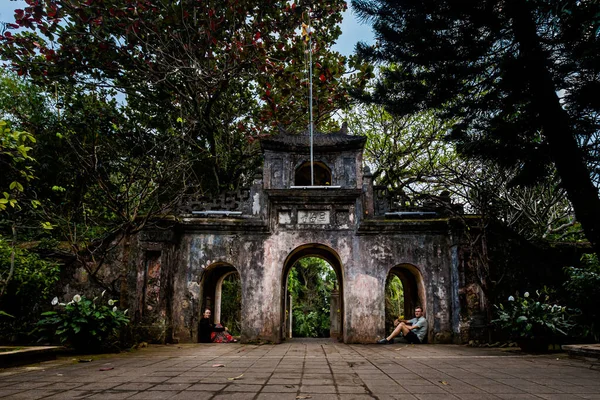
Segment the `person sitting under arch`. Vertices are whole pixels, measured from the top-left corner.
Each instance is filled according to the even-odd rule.
[[[419,305],[415,309],[415,318],[408,320],[402,320],[396,319],[394,322],[395,329],[389,336],[378,341],[377,344],[390,344],[394,343],[394,338],[399,335],[403,337],[408,343],[415,344],[423,344],[427,333],[427,321],[423,315],[423,310]]]
[[[218,322],[214,324],[210,324],[211,310],[207,308],[204,310],[203,317],[199,322],[198,333],[198,343],[226,343],[237,342],[237,340],[233,338],[225,327]]]

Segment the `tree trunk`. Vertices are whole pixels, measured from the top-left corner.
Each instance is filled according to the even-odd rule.
[[[576,139],[569,116],[562,107],[548,67],[549,61],[540,45],[532,12],[529,5],[521,0],[514,0],[507,4],[508,15],[512,17],[514,34],[520,50],[526,75],[532,92],[532,102],[538,114],[544,134],[549,145],[551,156],[561,180],[561,184],[565,189],[574,209],[577,220],[581,223],[586,237],[591,243],[596,254],[600,255],[600,200],[598,196],[598,190],[592,182],[585,160],[585,156]]]

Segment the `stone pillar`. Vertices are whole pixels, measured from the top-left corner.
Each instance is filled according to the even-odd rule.
[[[341,333],[341,306],[340,301],[339,290],[335,289],[331,292],[330,303],[330,338],[339,338]]]
[[[363,218],[370,218],[374,216],[374,202],[373,181],[373,177],[368,166],[365,166],[363,172],[362,198]]]

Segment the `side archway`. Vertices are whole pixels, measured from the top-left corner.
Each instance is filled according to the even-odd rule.
[[[222,262],[217,262],[208,266],[205,271],[200,284],[202,295],[198,318],[200,319],[205,309],[209,308],[212,312],[213,323],[222,323],[223,295],[222,297],[223,288],[223,284],[226,279],[236,275],[241,279],[239,272],[233,265]]]
[[[427,311],[427,305],[424,281],[421,273],[417,267],[411,264],[399,264],[390,269],[386,279],[386,283],[392,278],[397,277],[401,282],[403,290],[404,302],[403,314],[407,320],[413,317],[415,307],[419,306],[423,309],[425,316],[429,319]],[[386,310],[386,315],[388,311]]]
[[[335,273],[337,282],[338,290],[336,294],[337,300],[337,304],[331,304],[331,313],[332,325],[335,323],[335,334],[340,341],[343,339],[344,325],[344,302],[343,287],[344,289],[343,267],[337,252],[328,246],[316,243],[311,243],[300,246],[293,250],[288,256],[284,262],[282,271],[281,306],[281,318],[280,341],[285,340],[291,330],[286,317],[291,311],[291,304],[289,303],[287,283],[290,270],[300,259],[307,257],[313,257],[320,258],[327,262],[333,269]],[[332,336],[334,330],[332,326]]]

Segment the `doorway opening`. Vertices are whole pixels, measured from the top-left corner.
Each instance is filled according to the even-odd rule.
[[[331,170],[322,162],[317,161],[313,163],[314,179],[314,185],[319,186],[330,186],[332,181]],[[294,183],[297,186],[311,186],[311,166],[310,162],[305,162],[296,169]]]
[[[291,253],[285,263],[283,271],[282,306],[282,316],[280,340],[296,337],[311,338],[326,338],[343,339],[343,318],[342,271],[339,259],[334,251],[325,246],[315,244],[302,246]]]
[[[241,310],[242,296],[240,275],[233,265],[218,263],[208,267],[203,278],[202,291],[202,305],[199,311],[199,318],[201,318],[205,309],[210,309],[212,313],[212,319],[211,323],[220,323],[229,330],[230,334],[234,336],[239,336],[241,329]]]
[[[414,311],[415,307],[420,306],[426,315],[426,307],[424,286],[421,274],[415,266],[408,264],[401,264],[392,268],[388,274],[386,281],[385,292],[385,314],[386,332],[393,330],[393,322],[396,318],[405,319],[410,319],[414,318]]]

